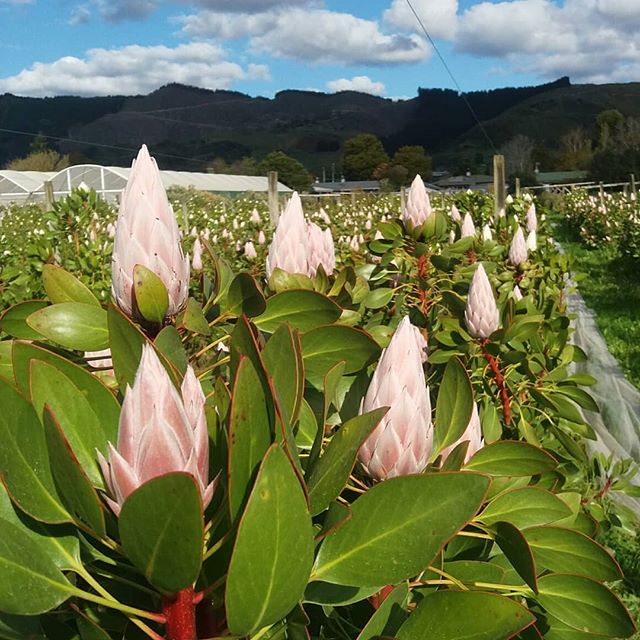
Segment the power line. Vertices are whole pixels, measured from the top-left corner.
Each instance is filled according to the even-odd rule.
[[[477,124],[489,143],[494,153],[498,154],[495,144],[477,115],[466,95],[462,89],[451,69],[427,29],[419,15],[413,6],[410,0],[406,0],[407,4],[415,17],[417,21],[450,77]]]

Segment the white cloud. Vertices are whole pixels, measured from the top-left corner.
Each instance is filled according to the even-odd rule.
[[[303,5],[304,6],[310,5],[323,4],[319,1],[313,0],[283,0],[182,0],[183,2],[200,6],[213,11],[226,12],[237,12],[241,13],[248,12],[263,12],[273,8],[285,6]]]
[[[350,79],[343,78],[334,80],[327,82],[327,87],[331,92],[350,91],[354,91],[376,95],[380,95],[384,93],[385,89],[385,85],[381,82],[372,81],[368,76],[356,76]]]
[[[191,37],[203,37],[221,40],[234,40],[257,34],[262,34],[277,27],[277,14],[273,12],[265,12],[252,14],[248,13],[225,13],[210,11],[204,11],[197,14],[193,14],[176,18],[176,21],[182,24],[182,34]]]
[[[132,45],[117,49],[90,49],[84,58],[67,56],[50,63],[36,63],[16,75],[0,80],[0,93],[5,92],[36,97],[69,94],[86,96],[147,93],[164,84],[175,82],[212,89],[227,88],[240,79],[263,80],[269,77],[268,67],[261,65],[249,65],[246,70],[236,63],[226,61],[224,50],[215,45],[206,43],[190,43],[171,48],[164,46],[145,46]]]
[[[427,30],[433,38],[452,39],[456,33],[457,23],[458,0],[413,0],[412,5]],[[390,26],[405,31],[422,33],[421,26],[405,0],[393,0],[390,8],[383,13],[383,21]]]
[[[71,11],[70,16],[68,22],[72,25],[78,25],[85,24],[89,22],[91,17],[91,13],[90,8],[86,5],[81,5],[74,7]]]

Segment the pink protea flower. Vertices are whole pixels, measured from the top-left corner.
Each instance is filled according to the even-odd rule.
[[[261,218],[256,208],[255,207],[252,211],[250,218],[250,222],[254,224],[260,224],[261,222]]]
[[[196,237],[193,246],[192,267],[194,271],[200,271],[203,269],[202,256],[203,248],[202,250],[202,245],[198,237]]]
[[[424,184],[419,174],[415,177],[409,189],[405,206],[401,216],[405,223],[411,223],[412,227],[417,227],[423,224],[432,213],[429,197]]]
[[[513,289],[512,294],[513,297],[516,302],[522,300],[523,296],[521,291],[518,285],[516,284]]]
[[[491,241],[493,237],[492,231],[490,226],[487,224],[485,224],[482,229],[482,239],[485,241]]]
[[[392,337],[388,347],[384,349],[361,406],[360,412],[364,413],[380,407],[389,406],[388,412],[359,450],[359,459],[366,474],[379,481],[394,477],[422,472],[426,466],[432,449],[433,433],[429,392],[422,367],[423,347],[419,331],[410,322],[406,316],[400,323]]]
[[[461,227],[461,238],[469,237],[473,237],[476,233],[476,229],[472,218],[470,214],[466,213],[463,220]]]
[[[531,230],[528,234],[526,240],[526,246],[528,251],[535,252],[537,249],[537,233],[535,230]]]
[[[266,243],[266,238],[264,233],[261,229],[258,234],[257,240],[258,244],[262,245]]]
[[[468,441],[469,443],[464,460],[465,463],[480,449],[484,446],[480,419],[477,405],[474,401],[470,420],[467,427],[461,437],[454,443],[442,450],[441,455],[441,462],[444,463],[447,458],[455,448],[457,446],[464,441]]]
[[[322,265],[324,272],[328,275],[332,274],[336,265],[335,249],[330,229],[322,230],[319,226],[311,221],[308,225],[308,276],[314,277],[319,266]]]
[[[146,482],[156,477],[179,471],[190,473],[196,481],[202,496],[204,509],[212,499],[217,479],[207,485],[209,458],[207,424],[204,410],[205,396],[192,368],[188,367],[179,394],[152,347],[145,344],[133,387],[127,387],[120,417],[117,450],[110,442],[108,461],[98,452],[98,459],[111,497],[105,498],[113,511],[118,516],[125,500],[133,491]]]
[[[536,212],[536,208],[533,202],[528,209],[526,215],[526,228],[528,232],[537,231],[538,225],[537,217]]]
[[[180,241],[180,234],[173,210],[167,198],[155,160],[149,154],[144,144],[132,166],[132,170],[122,197],[116,226],[112,262],[112,295],[117,305],[130,317],[133,312],[133,270],[136,264],[142,265],[155,273],[163,282],[168,292],[169,299],[168,316],[176,315],[186,303],[188,294],[189,260],[184,256]]]
[[[470,334],[477,338],[487,339],[499,326],[499,313],[491,285],[482,264],[478,263],[469,288],[465,312],[465,323]]]
[[[455,222],[460,222],[462,219],[461,215],[456,205],[454,203],[451,207],[450,214],[451,219]]]
[[[266,273],[268,279],[275,269],[279,268],[291,274],[308,274],[307,224],[305,220],[301,201],[298,193],[294,192],[279,220],[270,246],[266,262]]]
[[[244,246],[244,254],[246,258],[252,260],[257,258],[257,253],[254,245],[252,241],[247,241]]]
[[[508,255],[508,260],[512,265],[517,267],[524,263],[527,260],[528,254],[526,242],[522,229],[519,225],[512,239]]]

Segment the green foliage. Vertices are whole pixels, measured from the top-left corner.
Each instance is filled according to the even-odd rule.
[[[348,180],[368,180],[374,178],[374,173],[379,166],[387,163],[389,159],[380,140],[374,134],[361,134],[345,141],[342,151],[342,166],[345,178]]]
[[[301,192],[309,191],[312,182],[312,178],[310,174],[300,162],[281,151],[273,151],[259,162],[258,169],[261,174],[265,175],[270,171],[274,171],[278,172],[278,180],[294,190]]]

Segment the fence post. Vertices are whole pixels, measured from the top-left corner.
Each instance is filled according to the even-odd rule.
[[[495,217],[498,218],[501,211],[505,209],[505,201],[506,197],[505,188],[505,172],[504,155],[494,155],[493,159],[494,161],[494,183],[495,205]]]
[[[278,175],[277,171],[268,171],[268,201],[271,227],[275,227],[278,221],[279,215],[278,186]]]
[[[50,212],[53,208],[53,205],[55,201],[53,187],[53,183],[49,180],[43,182],[44,192],[45,210]]]
[[[521,182],[519,177],[515,177],[515,192],[516,198],[519,198],[521,194]]]
[[[599,193],[601,201],[602,202],[604,202],[604,188],[603,183],[601,180],[599,183]]]
[[[630,176],[631,193],[635,196],[637,196],[637,190],[636,183],[635,174],[631,173]]]

